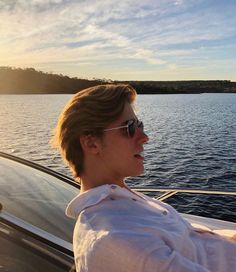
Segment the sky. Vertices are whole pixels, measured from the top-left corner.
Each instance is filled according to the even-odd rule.
[[[73,77],[92,79],[131,80],[227,80],[236,81],[236,0],[122,0],[118,1],[110,0],[0,0],[0,66],[8,66],[20,68],[32,67],[41,71],[66,75]]]

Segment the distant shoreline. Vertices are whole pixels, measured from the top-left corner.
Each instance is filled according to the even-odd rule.
[[[60,75],[41,72],[31,68],[22,69],[18,68],[19,69],[8,67],[0,67],[0,94],[73,94],[83,89],[102,84],[129,84],[135,88],[138,94],[190,94],[213,93],[236,93],[236,83],[229,80],[203,80],[169,81],[114,81],[103,79],[97,79],[91,80],[85,79],[71,78],[67,76]]]
[[[199,93],[193,92],[188,91],[190,92],[180,93],[182,92],[174,93],[136,93],[139,95],[177,95],[175,94],[179,95],[184,94],[189,95],[193,94],[197,95],[208,94],[236,94],[236,92],[203,92]],[[76,93],[78,92],[72,93],[39,93],[33,92],[23,93],[25,92],[17,93],[12,93],[14,92],[8,93],[4,92],[0,92],[0,96],[11,96],[18,95],[22,96],[33,95],[37,96],[38,95],[72,95]]]

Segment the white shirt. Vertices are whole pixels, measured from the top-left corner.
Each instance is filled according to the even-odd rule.
[[[236,243],[230,241],[216,234],[204,233],[199,233],[170,206],[164,203],[141,194],[135,193],[125,188],[122,188],[116,185],[104,185],[92,189],[79,195],[71,201],[67,208],[66,213],[69,217],[77,218],[73,239],[73,246],[75,257],[76,271],[81,272],[161,272],[205,272],[209,271],[220,272],[231,272],[236,271]]]

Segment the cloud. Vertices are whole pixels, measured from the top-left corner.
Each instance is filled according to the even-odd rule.
[[[81,1],[57,0],[18,0],[0,1],[0,17],[1,21],[0,32],[0,53],[1,65],[27,65],[32,66],[42,64],[49,65],[49,63],[61,65],[63,71],[63,63],[79,64],[107,66],[118,63],[133,69],[134,62],[146,69],[165,67],[172,69],[184,65],[192,58],[192,65],[198,62],[199,58],[204,58],[214,47],[215,57],[219,51],[217,59],[221,59],[220,52],[229,40],[233,44],[236,38],[236,18],[233,12],[235,5],[231,4],[222,4],[217,0],[213,8],[208,1],[164,0],[157,1],[153,0],[143,1],[139,0],[135,1],[127,0],[116,2],[108,0],[101,1],[85,0]]]

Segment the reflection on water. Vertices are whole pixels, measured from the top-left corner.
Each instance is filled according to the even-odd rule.
[[[146,173],[141,177],[128,179],[128,183],[143,185],[153,185],[173,187],[189,187],[231,190],[236,190],[236,124],[235,120],[236,112],[236,94],[194,94],[192,95],[143,95],[138,97],[138,114],[144,122],[146,131],[151,141],[146,145],[145,157]],[[0,95],[0,150],[9,153],[34,161],[66,174],[70,175],[69,171],[62,161],[58,153],[50,147],[49,142],[52,130],[56,124],[59,113],[71,95]],[[232,200],[230,209],[236,214],[235,208],[236,202]],[[191,203],[187,204],[191,211]],[[218,202],[222,205],[222,199]]]

